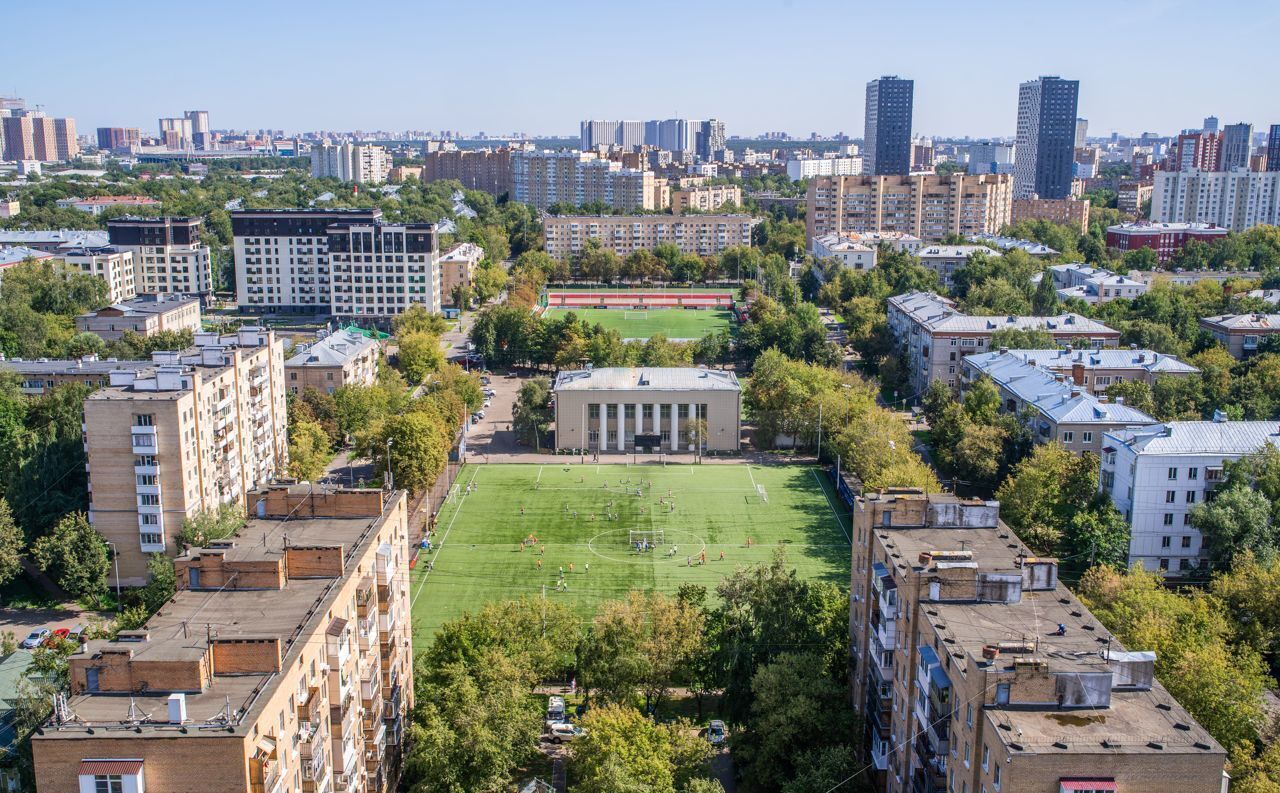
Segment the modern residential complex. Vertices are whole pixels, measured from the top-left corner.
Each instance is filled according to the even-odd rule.
[[[137,128],[111,127],[99,127],[96,131],[97,144],[100,149],[114,153],[128,153],[141,143],[141,131]]]
[[[386,181],[391,167],[391,157],[383,147],[348,143],[336,144],[325,142],[313,146],[311,152],[311,176],[318,178],[336,178],[342,181],[360,184],[378,184]]]
[[[555,204],[581,206],[596,203],[623,210],[656,209],[658,183],[652,171],[626,168],[620,162],[600,158],[595,152],[543,151],[517,151],[512,156],[515,200],[544,210]],[[665,190],[666,185],[664,180],[660,186]]]
[[[21,110],[21,115],[0,116],[0,126],[3,130],[0,139],[3,143],[3,153],[0,160],[50,162],[68,161],[76,158],[80,151],[76,131],[75,119],[69,118],[51,118],[38,111]]]
[[[615,147],[631,151],[647,146],[678,154],[695,154],[700,158],[708,161],[725,148],[727,139],[724,122],[715,119],[696,120],[678,119],[635,121],[584,120],[580,124],[580,146],[583,151],[606,147]]]
[[[713,212],[719,210],[725,203],[737,207],[742,205],[742,190],[738,185],[715,184],[703,184],[672,190],[670,206],[673,214],[682,214],[688,210],[695,210],[701,212]]]
[[[816,177],[809,182],[806,204],[806,225],[808,238],[832,233],[895,232],[919,237],[927,242],[939,242],[952,233],[967,236],[984,233],[997,234],[1011,222],[1012,177],[1002,174],[969,175],[957,173],[948,175],[916,174],[905,176],[870,176]]]
[[[358,331],[343,329],[332,333],[323,331],[317,341],[296,345],[294,354],[284,361],[285,381],[290,394],[299,394],[308,388],[314,388],[323,393],[331,394],[342,386],[370,386],[376,383],[381,349],[377,341]]]
[[[170,790],[211,793],[236,790],[260,793],[384,793],[398,789],[408,713],[414,702],[408,574],[409,538],[407,497],[403,491],[328,489],[308,486],[275,486],[247,494],[255,517],[233,536],[204,548],[188,548],[175,561],[177,592],[141,629],[85,643],[69,659],[70,695],[33,739],[35,777],[39,790],[117,793]]]
[[[692,451],[700,440],[703,451],[736,451],[740,446],[741,388],[733,372],[695,368],[602,368],[559,372],[552,387],[555,398],[556,448],[625,453],[645,449],[652,451]],[[692,423],[700,418],[702,426]]]
[[[127,331],[147,338],[162,332],[201,331],[200,301],[196,298],[164,293],[158,294],[144,294],[131,299],[113,303],[103,308],[80,315],[75,321],[77,331],[92,333],[107,341],[120,339]]]
[[[1268,337],[1280,332],[1280,314],[1251,314],[1220,315],[1202,318],[1199,322],[1200,326],[1211,333],[1216,340],[1223,345],[1234,358],[1241,359],[1256,354],[1262,342]]]
[[[1079,299],[1091,304],[1105,303],[1118,298],[1135,299],[1148,291],[1147,284],[1113,272],[1081,263],[1064,264],[1050,265],[1045,271],[1052,279],[1059,298],[1066,299],[1070,298]]]
[[[466,242],[455,245],[441,255],[439,260],[442,280],[441,293],[442,305],[464,308],[466,306],[458,306],[455,297],[455,290],[459,287],[470,289],[474,282],[475,271],[484,257],[484,249],[475,243]]]
[[[1243,231],[1258,225],[1280,225],[1280,171],[1259,172],[1238,170],[1233,172],[1171,171],[1157,171],[1154,176],[1151,216],[1153,222],[1190,223],[1209,224],[1234,231]]]
[[[1166,263],[1188,242],[1194,240],[1207,243],[1226,238],[1230,233],[1228,229],[1205,223],[1187,222],[1135,222],[1108,226],[1106,236],[1107,247],[1122,251],[1149,248],[1155,251],[1159,263]]]
[[[1248,123],[1226,125],[1223,129],[1219,163],[1214,170],[1229,171],[1248,168],[1252,151],[1253,125]]]
[[[1184,793],[1222,793],[1226,752],[1154,678],[1154,654],[1141,647],[1125,648],[1058,579],[1058,559],[1038,557],[1000,520],[998,503],[900,489],[844,496],[851,507],[853,549],[850,602],[853,701],[862,717],[874,773],[872,789],[888,793],[1033,791],[1047,793],[1162,793],[1174,778]]]
[[[1019,87],[1014,170],[1014,192],[1016,198],[1064,199],[1071,196],[1079,82],[1055,77],[1042,77],[1023,83]]]
[[[1103,396],[1111,385],[1126,382],[1142,382],[1153,386],[1158,377],[1177,377],[1197,373],[1201,370],[1170,355],[1132,347],[1115,349],[1076,349],[1069,345],[1056,349],[1004,349],[965,356],[964,361],[981,371],[988,365],[987,361],[998,357],[1011,356],[1053,374],[1067,377],[1072,384],[1095,396]]]
[[[147,555],[177,551],[176,539],[185,519],[227,503],[252,507],[250,492],[284,472],[288,459],[282,342],[269,330],[250,326],[232,334],[198,333],[193,350],[154,354],[155,367],[145,370],[123,369],[109,373],[110,385],[91,394],[84,403],[84,438],[90,487],[89,520],[105,539],[115,544],[120,584],[131,586],[147,582]]]
[[[112,246],[69,248],[57,254],[67,265],[78,269],[86,274],[97,276],[106,283],[108,288],[107,299],[114,303],[133,299],[137,293],[138,275],[133,251]]]
[[[1276,421],[1228,421],[1219,413],[1213,421],[1175,421],[1144,428],[1110,431],[1104,442],[1100,478],[1100,491],[1107,494],[1131,525],[1129,564],[1142,563],[1145,569],[1166,571],[1170,575],[1192,575],[1203,578],[1209,555],[1202,545],[1202,536],[1191,524],[1190,513],[1198,505],[1210,499],[1215,488],[1223,481],[1223,464],[1261,450],[1265,444],[1280,445]]]
[[[1080,346],[1095,349],[1117,346],[1120,333],[1107,326],[1077,314],[1069,313],[1053,316],[969,316],[960,312],[951,300],[932,293],[914,291],[888,299],[887,316],[889,329],[895,341],[906,357],[908,378],[913,392],[905,398],[919,397],[936,378],[955,388],[961,376],[961,359],[966,355],[992,351],[992,334],[1001,329],[1033,329],[1046,331],[1062,346],[1084,342]]]
[[[663,242],[675,244],[682,252],[708,256],[717,254],[729,247],[751,245],[751,229],[761,221],[746,215],[695,214],[679,216],[656,215],[618,216],[573,215],[563,216],[549,216],[543,221],[547,253],[555,258],[566,258],[581,252],[588,239],[598,239],[603,246],[624,257],[637,250],[650,250]]]
[[[206,298],[212,294],[214,288],[209,248],[201,241],[202,219],[189,217],[120,217],[107,221],[110,244],[133,253],[136,291],[140,293],[198,295]]]
[[[1265,170],[1269,172],[1280,172],[1280,124],[1272,124],[1269,130],[1267,142],[1267,157],[1265,163]]]
[[[885,76],[867,83],[866,88],[863,159],[863,170],[870,176],[903,175],[910,173],[914,86],[914,81],[893,76]]]
[[[242,210],[231,213],[237,275],[238,305],[242,310],[306,312],[384,321],[416,304],[436,313],[440,310],[442,295],[437,236],[432,224],[383,224],[379,209],[363,210]]]
[[[1067,197],[1058,199],[1038,198],[1016,198],[1012,200],[1011,223],[1016,224],[1029,220],[1043,220],[1069,226],[1077,230],[1082,234],[1087,233],[1091,203],[1090,199],[1079,199]]]
[[[861,157],[805,157],[801,158],[789,158],[786,162],[786,172],[789,179],[794,182],[818,176],[834,176],[859,175],[863,173],[863,161]]]
[[[1025,419],[1035,441],[1040,443],[1057,442],[1075,455],[1085,452],[1100,453],[1104,432],[1121,428],[1154,424],[1158,420],[1143,412],[1123,403],[1123,398],[1112,401],[1105,396],[1095,396],[1086,386],[1075,383],[1071,376],[1053,373],[1010,351],[1002,349],[998,351],[961,357],[964,375],[963,385],[968,386],[981,377],[988,377],[999,391],[1002,411]]]

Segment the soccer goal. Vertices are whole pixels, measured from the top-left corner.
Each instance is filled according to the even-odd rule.
[[[648,319],[649,314],[648,310],[624,310],[624,320],[639,320]]]
[[[665,534],[663,529],[657,529],[653,530],[629,530],[629,545],[634,546],[641,542],[646,543],[647,547],[653,547],[665,544]]]
[[[756,486],[757,495],[762,503],[768,503],[768,499],[767,492],[764,486],[758,483]]]
[[[455,483],[450,488],[447,495],[446,500],[447,502],[451,502],[455,501],[458,495],[459,491],[459,485]]]

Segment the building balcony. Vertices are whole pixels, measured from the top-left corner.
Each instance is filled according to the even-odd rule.
[[[160,472],[158,464],[156,465],[134,465],[134,471],[136,475],[159,475]]]

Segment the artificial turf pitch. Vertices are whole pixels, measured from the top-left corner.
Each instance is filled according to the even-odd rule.
[[[424,647],[443,622],[479,609],[485,602],[543,597],[566,603],[588,618],[602,601],[624,597],[629,590],[674,592],[685,582],[704,585],[713,599],[715,584],[739,567],[770,561],[776,547],[786,547],[787,561],[803,577],[847,585],[850,562],[849,517],[821,469],[799,465],[761,466],[742,464],[671,465],[579,464],[574,462],[539,465],[468,464],[459,472],[456,494],[439,510],[433,552],[420,555],[410,580],[415,643]],[[642,554],[629,546],[629,530],[664,529],[667,544]],[[556,589],[562,566],[568,590]],[[539,544],[523,547],[521,541],[533,534]],[[767,504],[757,494],[757,484],[765,487]]]
[[[641,317],[637,311],[620,309],[578,308],[555,308],[547,310],[545,316],[558,319],[571,311],[578,317],[593,325],[599,324],[607,330],[616,330],[624,338],[647,339],[657,334],[663,334],[669,339],[700,339],[708,334],[730,329],[732,324],[732,314],[726,309],[707,309],[701,310],[677,308],[659,309],[648,309]]]

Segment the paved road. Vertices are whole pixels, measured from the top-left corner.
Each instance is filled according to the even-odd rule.
[[[482,460],[491,455],[509,455],[531,450],[517,445],[512,427],[513,407],[523,380],[495,374],[490,376],[490,386],[496,393],[488,407],[483,409],[485,417],[478,422],[469,425],[467,442],[469,458]]]

